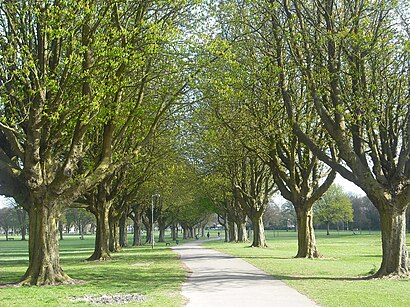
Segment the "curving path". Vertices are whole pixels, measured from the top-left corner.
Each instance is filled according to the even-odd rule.
[[[181,260],[191,273],[189,277],[182,287],[182,293],[189,301],[187,306],[191,307],[210,306],[236,307],[241,306],[251,307],[264,306],[284,306],[288,307],[297,306],[305,307],[312,306],[317,306],[314,302],[282,282],[273,278],[242,259],[231,256],[200,246],[201,241],[196,241],[173,247],[173,250],[181,256]]]

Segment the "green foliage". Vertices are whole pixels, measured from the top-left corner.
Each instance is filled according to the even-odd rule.
[[[314,215],[315,223],[321,223],[319,222],[330,223],[349,222],[353,221],[353,210],[352,203],[348,196],[344,193],[342,187],[334,184],[329,189],[316,204],[314,208]]]
[[[88,224],[95,223],[95,219],[94,215],[82,208],[69,208],[65,210],[65,221],[68,226],[74,226],[78,229],[79,233],[84,234],[85,226]]]
[[[6,207],[4,208],[0,208],[0,227],[4,230],[2,231],[8,232],[11,228],[19,226],[18,222],[17,213],[15,208],[12,208]]]

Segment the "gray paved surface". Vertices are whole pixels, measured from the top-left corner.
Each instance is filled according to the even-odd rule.
[[[265,306],[318,306],[306,297],[286,285],[282,282],[273,278],[245,261],[222,253],[199,246],[200,241],[197,241],[173,247],[174,251],[180,255],[183,262],[192,273],[183,286],[182,293],[189,301],[187,306],[191,307],[212,306],[219,306],[223,307],[234,306],[244,306],[248,307]]]

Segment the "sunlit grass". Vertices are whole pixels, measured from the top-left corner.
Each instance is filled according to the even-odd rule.
[[[310,259],[294,259],[297,247],[296,233],[279,232],[274,238],[272,231],[268,235],[268,249],[249,248],[250,244],[234,243],[223,243],[223,241],[213,241],[205,243],[205,247],[211,247],[226,253],[238,256],[259,268],[281,280],[309,297],[322,306],[410,306],[410,280],[388,280],[384,279],[372,280],[365,280],[361,277],[366,276],[378,269],[381,261],[381,242],[379,233],[356,235],[349,232],[334,233],[327,237],[323,232],[317,232],[317,243],[323,258],[314,260]]]
[[[150,306],[183,306],[184,299],[180,294],[181,285],[186,278],[186,273],[176,255],[163,243],[157,244],[153,250],[151,246],[129,247],[118,253],[112,254],[114,260],[98,262],[88,262],[84,260],[91,255],[93,250],[94,238],[87,235],[85,240],[80,240],[78,236],[67,236],[60,244],[60,255],[63,268],[70,277],[83,281],[82,285],[47,287],[0,287],[0,306],[65,306],[69,305],[90,306],[85,303],[73,302],[72,299],[88,296],[95,296],[134,293],[145,295],[145,303],[131,303],[127,305]],[[15,282],[23,275],[28,265],[27,242],[17,241],[5,241],[4,237],[0,237],[0,284]]]

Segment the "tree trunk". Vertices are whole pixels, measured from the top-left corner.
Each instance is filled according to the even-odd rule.
[[[164,224],[160,223],[158,224],[159,226],[159,238],[158,242],[165,242],[165,228],[166,228]]]
[[[146,238],[145,243],[147,244],[151,244],[152,242],[151,243],[152,239],[152,231],[151,227],[146,227]]]
[[[392,205],[391,207],[383,206],[383,210],[379,210],[382,236],[382,244],[383,256],[381,266],[374,277],[392,276],[407,277],[409,276],[408,257],[408,253],[406,243],[406,208],[398,208],[398,206]]]
[[[61,240],[65,239],[63,237],[63,226],[61,222],[59,222],[58,228],[60,240]],[[22,240],[25,240],[25,227],[23,227],[22,228]],[[23,228],[24,228],[24,236],[23,233]]]
[[[177,240],[178,234],[178,230],[177,226],[173,225],[171,226],[172,234],[172,239],[173,241]]]
[[[142,244],[142,239],[141,223],[136,223],[134,220],[134,225],[133,242],[133,246],[141,246]]]
[[[127,227],[126,222],[127,218],[127,214],[123,213],[119,221],[119,243],[120,247],[126,247],[128,246],[127,231]]]
[[[95,213],[96,221],[96,233],[94,253],[90,256],[87,260],[91,261],[111,259],[109,251],[109,246],[108,242],[109,238],[109,223],[108,219],[109,213],[109,206],[104,204],[103,208],[98,208]]]
[[[82,223],[81,219],[78,224],[78,230],[80,235],[80,239],[83,240],[84,240],[84,230],[85,230],[82,224]]]
[[[230,242],[238,242],[238,228],[236,223],[235,222],[231,222],[233,223],[230,223]]]
[[[33,204],[30,210],[29,235],[29,266],[25,274],[20,281],[20,285],[50,285],[71,284],[75,281],[65,274],[60,264],[59,251],[58,228],[58,223],[61,212],[56,207],[49,203],[42,203],[38,204]]]
[[[264,226],[262,218],[262,215],[258,216],[256,216],[252,219],[253,229],[253,241],[251,246],[254,247],[263,247],[261,248],[267,247],[265,235],[264,230]]]
[[[296,213],[297,217],[298,233],[298,249],[297,253],[296,258],[319,258],[320,256],[317,248],[316,243],[313,225],[313,218],[312,209],[306,209],[301,206],[295,206]]]
[[[151,242],[152,236],[152,232],[151,223],[148,218],[143,218],[141,215],[142,221],[142,222],[146,230],[146,237],[145,244],[150,244]]]
[[[240,224],[238,228],[238,242],[247,242],[248,240],[247,232],[246,227],[246,222],[244,222]]]
[[[21,239],[22,241],[26,241],[26,227],[25,225],[21,227]],[[62,234],[62,229],[61,227],[60,237],[61,241],[63,239]]]
[[[142,244],[142,222],[140,213],[135,210],[134,211],[133,221],[134,225],[133,242],[133,246],[141,246]]]
[[[183,227],[183,239],[187,239],[188,237],[188,232],[187,227],[183,226],[182,229]]]
[[[110,225],[109,248],[110,252],[117,252],[121,251],[121,248],[119,238],[119,226],[118,219],[117,221],[113,221],[108,224]]]
[[[327,235],[330,235],[330,222],[327,222]]]
[[[229,242],[230,240],[230,229],[228,225],[228,223],[225,224],[225,228],[224,232],[225,236],[224,242]]]

